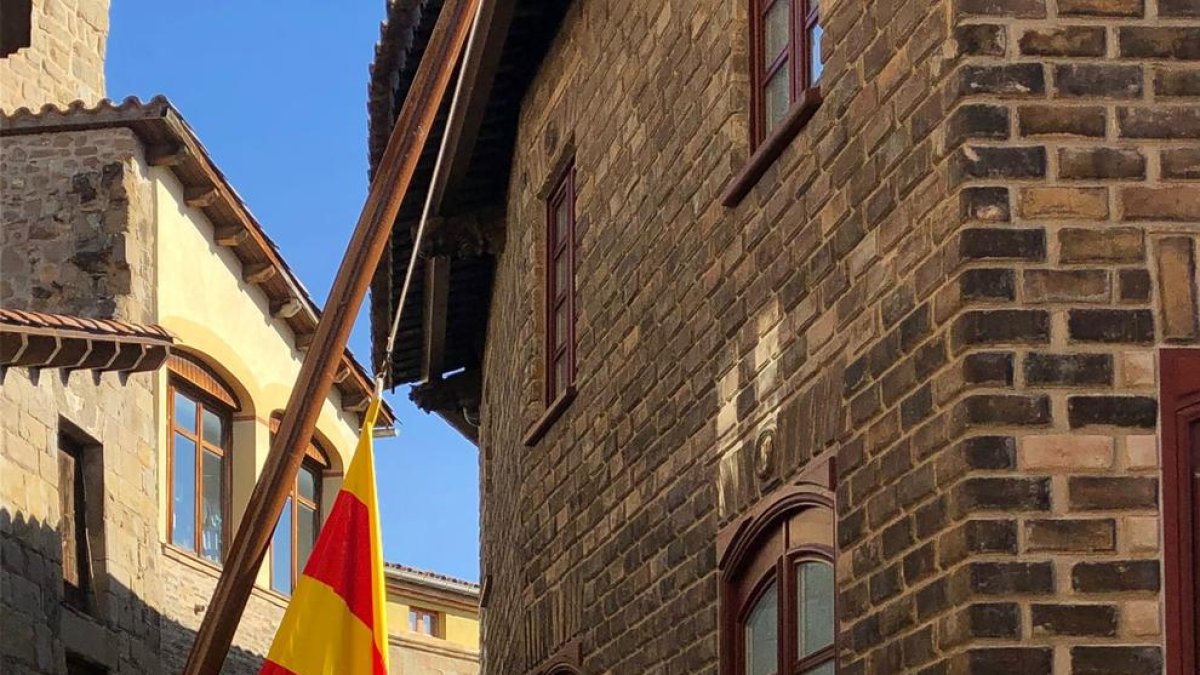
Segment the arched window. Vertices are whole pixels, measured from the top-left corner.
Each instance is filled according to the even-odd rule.
[[[230,453],[232,442],[232,417],[239,407],[231,389],[208,367],[184,355],[176,353],[169,358],[168,412],[170,423],[168,461],[169,483],[168,518],[171,544],[215,563],[222,562],[228,530]]]
[[[314,438],[306,450],[306,455],[278,520],[272,540],[270,588],[280,593],[290,595],[314,546],[320,528],[322,508],[322,481],[330,466],[329,456]],[[278,429],[279,417],[271,417],[272,438]]]
[[[834,556],[834,516],[831,500],[822,494],[795,487],[741,524],[722,560],[721,595],[721,675],[834,675],[836,668],[836,636]]]

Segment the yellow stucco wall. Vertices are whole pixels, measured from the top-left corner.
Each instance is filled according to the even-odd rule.
[[[233,423],[233,464],[231,532],[236,529],[269,449],[271,412],[284,409],[301,365],[302,354],[294,348],[291,330],[270,315],[268,299],[260,289],[242,280],[241,264],[231,251],[214,243],[212,226],[202,212],[185,205],[182,186],[168,168],[150,168],[149,173],[154,189],[156,220],[157,322],[175,334],[179,348],[199,357],[225,377],[243,398],[244,409]],[[330,452],[333,476],[326,479],[322,493],[333,496],[340,487],[340,473],[349,462],[357,441],[357,419],[340,411],[340,395],[334,390],[322,410],[316,429]],[[168,436],[166,408],[166,370],[159,372],[159,446],[164,462]],[[163,540],[167,541],[167,508],[161,508],[159,525]],[[269,559],[259,574],[259,585],[269,587]],[[166,496],[168,476],[164,470],[159,475],[160,494]],[[334,500],[326,499],[323,506],[327,511]]]
[[[412,606],[427,610],[437,611],[444,622],[444,636],[440,640],[455,646],[474,651],[479,650],[479,620],[478,611],[468,611],[445,604],[423,599],[415,599],[393,592],[389,592],[388,601],[388,619],[389,633],[400,636],[428,639],[428,637],[414,634],[409,631],[409,611]]]
[[[442,590],[436,582],[430,584],[420,579],[403,578],[388,570],[388,617],[390,664],[390,675],[426,675],[431,672],[446,675],[479,675],[479,622],[478,597]],[[413,632],[409,627],[409,610],[414,606],[423,610],[438,612],[440,622],[439,635],[433,637]]]

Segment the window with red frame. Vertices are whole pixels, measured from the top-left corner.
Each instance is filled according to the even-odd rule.
[[[752,49],[754,141],[760,143],[784,122],[792,108],[803,101],[805,92],[818,90],[822,70],[821,53],[822,30],[819,23],[819,0],[750,0]]]
[[[833,512],[829,501],[793,493],[788,499],[766,510],[767,515],[746,529],[741,541],[733,545],[733,561],[724,571],[721,588],[722,675],[835,675],[836,667],[835,579],[833,561]]]
[[[572,162],[563,173],[548,200],[547,235],[546,314],[547,318],[546,345],[546,402],[551,404],[568,393],[574,385],[575,377],[575,231],[576,219],[575,170]]]
[[[1170,675],[1193,675],[1200,664],[1200,349],[1167,349],[1160,352],[1160,410],[1162,442],[1164,559],[1166,600],[1166,672]]]

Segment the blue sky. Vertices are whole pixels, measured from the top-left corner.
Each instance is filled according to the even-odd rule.
[[[106,83],[109,97],[167,95],[182,113],[315,298],[324,300],[367,192],[366,93],[369,67],[384,11],[384,0],[205,1],[113,0]],[[389,398],[402,424],[397,439],[381,439],[377,453],[386,559],[474,580],[478,578],[478,470],[476,450],[439,419],[416,410],[407,400],[407,386]],[[363,311],[350,346],[363,359],[369,358],[369,323]]]

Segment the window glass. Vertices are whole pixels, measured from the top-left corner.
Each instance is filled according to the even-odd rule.
[[[224,522],[222,504],[223,472],[223,461],[219,455],[205,451],[203,455],[203,487],[201,555],[212,562],[220,562],[222,558]]]
[[[317,477],[311,466],[302,466],[298,476],[298,493],[300,497],[311,502],[315,502],[316,496]]]
[[[196,497],[196,447],[194,442],[181,434],[174,433],[173,475],[172,480],[172,518],[171,541],[175,545],[190,551],[195,551]]]
[[[774,0],[763,19],[763,38],[764,42],[763,57],[763,69],[769,68],[780,56],[787,49],[790,35],[790,6],[793,0]]]
[[[798,612],[797,628],[798,632],[797,641],[800,657],[808,656],[834,643],[834,573],[832,565],[824,562],[807,561],[799,564],[796,569],[797,608]]]
[[[292,500],[289,496],[286,502],[277,522],[272,541],[271,570],[271,588],[281,593],[290,594],[292,587],[292,549],[291,545],[292,527]]]
[[[315,543],[318,526],[318,516],[314,509],[302,504],[298,507],[297,540],[297,569],[303,571]]]
[[[819,23],[808,29],[808,44],[810,52],[810,68],[809,85],[815,85],[819,83],[823,68],[821,52],[821,43],[823,35],[823,30]]]
[[[558,203],[555,210],[555,240],[556,244],[561,244],[566,241],[569,232],[570,220],[570,195],[565,195]]]
[[[196,420],[197,410],[195,402],[180,392],[176,390],[174,399],[175,419],[176,426],[193,434],[196,432]]]
[[[791,104],[788,69],[786,64],[775,72],[767,82],[765,89],[765,124],[768,131],[776,127],[785,116]]]
[[[557,348],[564,346],[566,342],[568,330],[567,317],[567,308],[565,303],[558,306],[555,310],[555,337],[554,346]]]
[[[211,410],[205,409],[203,412],[203,438],[205,442],[220,447],[224,447],[224,436],[223,419]]]
[[[555,363],[555,391],[560,395],[568,388],[568,375],[567,371],[568,365],[565,357],[558,359]]]
[[[778,669],[778,590],[775,582],[771,581],[747,616],[745,627],[745,675],[773,675]]]
[[[569,259],[565,254],[555,258],[555,284],[554,289],[556,298],[564,296],[570,288],[569,269]]]

